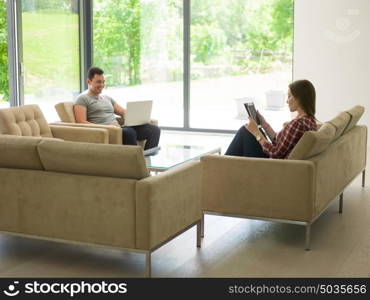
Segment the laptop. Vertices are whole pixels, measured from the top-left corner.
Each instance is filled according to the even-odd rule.
[[[152,107],[153,101],[151,100],[147,100],[149,101],[141,101],[127,102],[125,115],[125,119],[124,126],[136,126],[145,124],[149,123],[151,116]]]

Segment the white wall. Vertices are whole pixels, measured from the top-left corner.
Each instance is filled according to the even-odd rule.
[[[310,79],[316,87],[317,95],[317,118],[321,121],[326,121],[336,115],[339,111],[347,109],[357,104],[365,106],[365,112],[359,123],[366,124],[370,129],[370,0],[295,0],[294,64],[294,79]]]

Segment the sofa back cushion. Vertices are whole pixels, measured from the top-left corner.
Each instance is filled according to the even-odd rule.
[[[38,146],[38,150],[42,164],[47,171],[51,171],[78,174],[120,178],[137,179],[145,178],[149,175],[145,162],[142,148],[138,146],[130,146],[103,144],[60,141],[49,141],[41,141]]]
[[[348,125],[350,121],[351,117],[350,116],[347,112],[342,112],[329,121],[327,122],[333,125],[336,129],[336,131],[333,141],[338,139],[341,136]]]
[[[345,111],[345,112],[349,114],[350,118],[349,124],[348,125],[345,129],[343,133],[344,134],[345,134],[353,128],[357,123],[361,117],[365,110],[363,106],[358,105],[356,106],[355,106],[349,110]]]
[[[38,105],[32,104],[34,105],[25,105],[17,107],[13,107],[4,109],[0,109],[0,134],[6,134],[11,135],[24,136],[53,137],[50,129]]]
[[[72,123],[76,123],[75,117],[73,108],[74,104],[73,102],[62,102],[55,105],[55,108],[62,122]]]
[[[27,137],[7,135],[0,135],[0,167],[5,168],[28,169],[43,170],[43,166],[40,160],[37,149],[37,144],[43,139],[40,137]]]
[[[332,142],[335,136],[336,132],[336,128],[332,124],[328,123],[324,123],[318,131],[306,131],[297,144],[293,149],[287,159],[291,159],[298,160],[307,159],[316,155],[320,153],[326,149],[328,145]]]

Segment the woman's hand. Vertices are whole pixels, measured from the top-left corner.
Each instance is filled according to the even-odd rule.
[[[262,117],[262,113],[261,115],[257,109],[257,116],[259,120],[262,127],[266,127],[264,126],[268,123],[267,122],[263,116]]]
[[[257,136],[259,133],[258,125],[257,124],[253,118],[251,117],[247,118],[249,119],[249,123],[245,124],[244,126],[249,132],[255,136]]]

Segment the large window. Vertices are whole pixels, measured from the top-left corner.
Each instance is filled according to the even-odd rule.
[[[106,77],[106,92],[125,108],[127,101],[154,100],[152,117],[159,120],[159,126],[200,130],[230,131],[238,129],[245,122],[246,116],[244,109],[236,110],[241,101],[254,101],[257,107],[277,130],[290,115],[286,103],[287,86],[292,80],[293,0],[85,0],[20,0],[16,6],[17,11],[21,7],[21,18],[17,17],[17,30],[22,30],[22,38],[11,37],[10,41],[21,42],[18,60],[23,61],[23,65],[10,64],[16,70],[9,80],[24,82],[24,104],[38,103],[50,121],[58,120],[53,104],[62,101],[72,101],[80,91],[80,69],[94,65],[104,69]],[[1,83],[0,96],[3,100],[8,98],[7,77],[5,15],[5,0],[0,0],[0,59],[0,79]],[[22,104],[22,92],[20,88],[18,99]],[[92,31],[92,46],[88,37]],[[79,38],[83,43],[83,47],[79,47]],[[85,58],[81,66],[80,57]]]
[[[183,0],[94,0],[93,26],[94,64],[104,69],[106,77],[107,88],[105,93],[110,95],[124,107],[127,101],[147,100],[154,99],[153,118],[159,119],[161,126],[183,127]]]
[[[292,54],[293,0],[192,0],[190,14],[190,77],[189,122],[190,128],[234,130],[244,122],[235,118],[237,114],[237,98],[247,98],[254,101],[256,105],[274,125],[289,117],[285,102],[287,86],[292,79]],[[184,127],[183,114],[183,48],[184,42],[183,27],[183,13],[185,1],[177,0],[156,1],[152,0],[94,0],[94,64],[105,69],[108,87],[106,92],[124,105],[128,101],[154,99],[154,117],[160,120],[160,126]]]
[[[0,108],[9,107],[9,93],[8,72],[8,58],[7,35],[7,25],[6,0],[0,0]]]
[[[235,119],[237,115],[237,99],[246,98],[255,102],[257,107],[274,123],[279,123],[284,119],[289,118],[289,113],[285,104],[285,94],[292,77],[292,56],[293,0],[191,0],[191,68],[190,127],[216,129],[235,129],[245,122]]]
[[[79,37],[78,0],[55,0],[51,1],[41,0],[22,0],[22,28],[24,83],[25,104],[35,103],[39,104],[48,120],[54,121],[59,119],[56,113],[54,106],[57,102],[66,101],[71,101],[80,91],[80,84]]]

